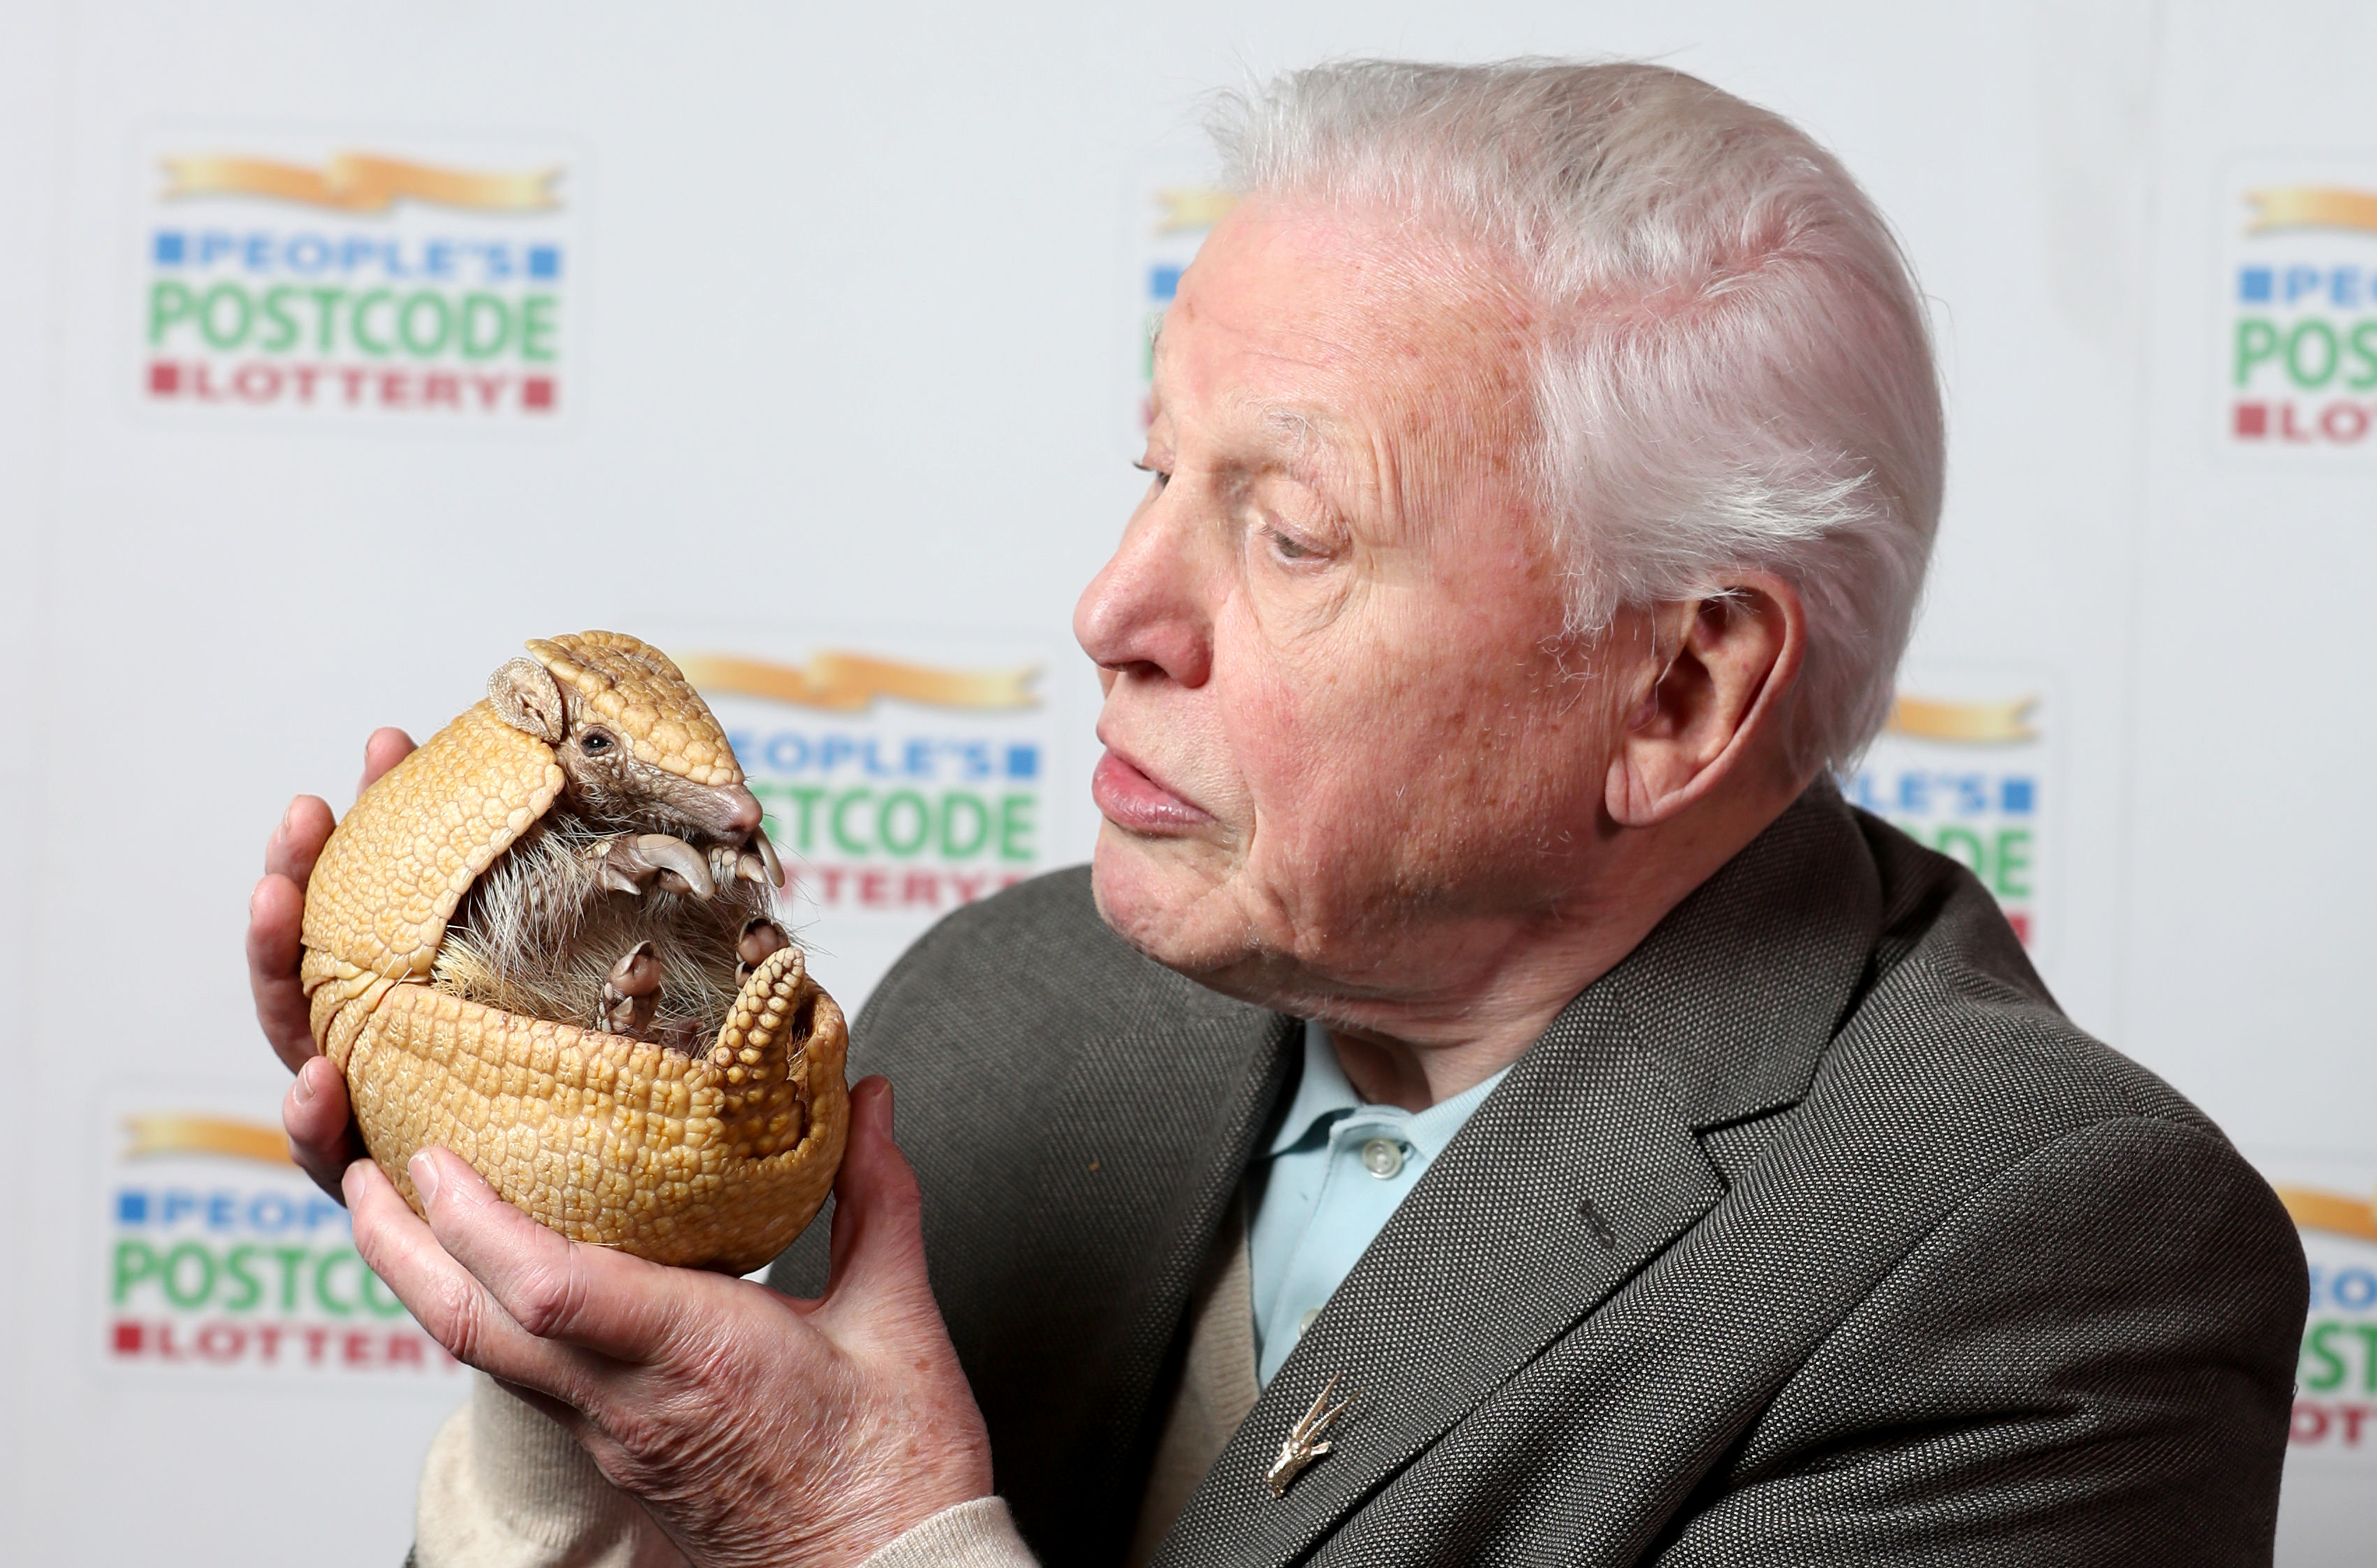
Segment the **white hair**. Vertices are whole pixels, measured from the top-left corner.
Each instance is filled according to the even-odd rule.
[[[1519,61],[1465,67],[1360,60],[1296,72],[1222,102],[1212,126],[1234,189],[1412,212],[1509,258],[1547,327],[1535,350],[1534,481],[1571,581],[1567,629],[1583,635],[1605,629],[1619,607],[1718,595],[1745,570],[1772,571],[1797,588],[1807,611],[1807,652],[1785,732],[1790,760],[1806,771],[1852,759],[1886,720],[1895,668],[1909,634],[1941,502],[1944,425],[1924,311],[1903,254],[1883,220],[1837,161],[1791,124],[1687,75],[1652,65]]]

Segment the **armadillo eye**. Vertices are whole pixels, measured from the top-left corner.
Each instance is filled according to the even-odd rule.
[[[605,731],[598,728],[588,731],[581,736],[579,744],[582,750],[590,755],[599,755],[607,751],[615,744],[613,737]]]

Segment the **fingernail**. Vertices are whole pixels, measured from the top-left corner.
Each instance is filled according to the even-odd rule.
[[[438,1190],[439,1177],[435,1163],[425,1152],[414,1155],[408,1163],[408,1172],[424,1207],[434,1203]]]
[[[296,1076],[294,1086],[295,1098],[302,1104],[310,1103],[315,1099],[317,1091],[311,1081],[312,1063],[308,1061],[301,1067]]]

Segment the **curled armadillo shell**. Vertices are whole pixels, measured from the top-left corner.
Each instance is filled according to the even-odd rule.
[[[807,976],[798,946],[785,945],[751,966],[712,1033],[667,1044],[598,1030],[585,1021],[520,1015],[442,987],[437,958],[473,885],[555,807],[565,779],[554,748],[480,702],[376,781],[337,827],[311,875],[305,913],[303,972],[316,1041],[342,1072],[370,1155],[418,1211],[406,1164],[419,1148],[442,1143],[472,1165],[502,1196],[560,1234],[663,1263],[747,1272],[770,1261],[813,1219],[838,1170],[847,1132],[846,1023],[834,1000]],[[730,746],[707,707],[664,656],[631,637],[595,631],[528,645],[567,694],[621,734],[639,759],[707,785],[742,783]]]

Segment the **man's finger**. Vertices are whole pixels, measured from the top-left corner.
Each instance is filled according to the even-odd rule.
[[[409,736],[400,729],[390,726],[377,729],[366,739],[364,770],[357,787],[358,796],[416,747]]]
[[[284,874],[267,874],[253,890],[245,946],[253,999],[258,1023],[279,1058],[293,1071],[316,1054],[307,1005],[299,974],[305,895],[300,885]]]
[[[352,1122],[342,1074],[328,1059],[317,1056],[301,1064],[283,1101],[282,1115],[293,1160],[328,1193],[343,1201],[343,1181],[348,1167],[366,1156]]]
[[[703,1301],[723,1280],[664,1267],[615,1251],[575,1243],[536,1223],[495,1192],[470,1165],[447,1149],[432,1148],[415,1155],[409,1168],[439,1245],[479,1281],[510,1319],[532,1335],[584,1347],[615,1359],[641,1363],[662,1359],[677,1346],[680,1313],[687,1300]]]
[[[835,1186],[836,1203],[830,1249],[830,1281],[819,1309],[837,1316],[853,1315],[878,1322],[889,1314],[919,1314],[938,1320],[938,1309],[930,1290],[921,1234],[921,1196],[913,1171],[892,1140],[892,1085],[880,1076],[864,1079],[852,1092],[849,1142]]]
[[[425,1330],[459,1359],[504,1380],[568,1402],[591,1382],[581,1352],[532,1335],[508,1315],[473,1275],[448,1252],[375,1164],[364,1159],[348,1169],[344,1195],[353,1217],[354,1242],[364,1262],[399,1298]]]
[[[294,796],[267,841],[265,862],[266,874],[286,877],[302,892],[307,884],[314,865],[335,825],[335,818],[327,802],[316,796]]]

